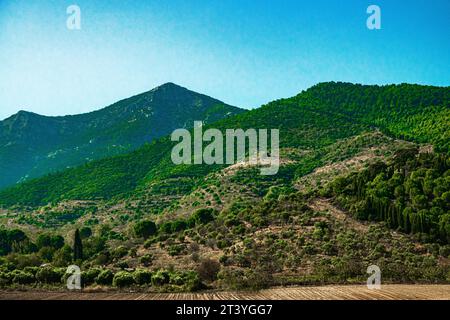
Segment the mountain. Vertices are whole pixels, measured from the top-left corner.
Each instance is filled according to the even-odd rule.
[[[231,129],[280,129],[280,168],[276,175],[261,175],[258,167],[245,163],[230,165],[174,165],[171,160],[172,142],[168,136],[161,137],[129,153],[92,161],[80,166],[27,181],[0,192],[0,223],[6,227],[0,229],[0,287],[24,284],[61,286],[59,282],[68,265],[73,264],[71,243],[78,228],[82,238],[84,261],[77,261],[83,268],[83,283],[87,286],[106,285],[156,291],[191,291],[208,288],[233,290],[262,288],[270,286],[367,283],[367,266],[378,265],[385,282],[406,283],[415,282],[448,283],[450,271],[450,156],[449,152],[450,88],[404,84],[377,86],[330,82],[319,84],[290,98],[273,101],[259,108],[211,122],[204,128]],[[43,263],[52,265],[46,268],[38,267]]]
[[[278,128],[280,132],[280,147],[308,150],[307,155],[300,158],[292,174],[297,177],[307,174],[322,164],[327,155],[324,149],[340,140],[360,134],[366,131],[380,130],[390,136],[418,142],[434,144],[435,148],[448,152],[449,135],[448,124],[450,117],[450,88],[412,85],[367,86],[332,82],[319,84],[291,98],[277,100],[259,108],[214,122],[212,127],[224,130],[228,128]],[[71,199],[76,200],[109,199],[115,196],[133,193],[136,188],[143,188],[154,181],[183,177],[203,177],[210,172],[221,169],[225,166],[213,165],[194,165],[174,166],[170,159],[170,153],[174,144],[166,136],[131,153],[88,163],[84,165],[24,183],[0,192],[0,204],[42,205],[51,202]]]
[[[22,111],[0,122],[0,188],[21,181],[78,165],[96,159],[128,152],[154,139],[168,134],[176,128],[183,128],[191,126],[194,120],[203,120],[207,123],[244,111],[212,98],[189,90],[172,83],[167,83],[149,91],[120,101],[100,110],[84,114],[69,116],[49,117]]]

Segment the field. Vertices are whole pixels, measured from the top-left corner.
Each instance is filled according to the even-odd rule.
[[[382,286],[380,290],[371,290],[362,285],[338,285],[315,287],[299,287],[275,288],[253,292],[230,292],[186,293],[151,293],[97,292],[50,292],[28,291],[21,292],[17,291],[5,292],[7,291],[0,292],[0,300],[450,300],[450,285],[404,285],[391,284]]]

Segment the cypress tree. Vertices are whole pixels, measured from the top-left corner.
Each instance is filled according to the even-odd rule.
[[[74,235],[74,246],[73,250],[74,256],[74,260],[82,260],[83,258],[83,251],[82,242],[79,231],[77,228]]]

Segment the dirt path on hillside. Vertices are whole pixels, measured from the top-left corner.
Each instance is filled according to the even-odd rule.
[[[39,292],[35,291],[21,292],[0,292],[0,299],[3,300],[398,300],[429,300],[433,299],[438,300],[450,300],[450,285],[382,285],[381,289],[377,290],[370,290],[364,285],[342,285],[338,286],[330,285],[332,286],[308,287],[297,287],[275,288],[264,290],[257,292],[222,292],[200,293],[139,293],[105,292],[92,293],[82,292],[78,293],[72,292]]]

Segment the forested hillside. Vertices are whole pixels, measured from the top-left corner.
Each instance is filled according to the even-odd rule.
[[[0,188],[56,171],[79,165],[97,159],[129,152],[143,145],[168,134],[176,128],[192,126],[194,120],[202,120],[208,123],[213,122],[225,117],[243,112],[241,109],[227,105],[220,101],[176,85],[172,83],[167,83],[152,90],[120,101],[100,110],[89,113],[71,116],[49,117],[22,111],[0,122]]]
[[[130,153],[96,161],[26,182],[0,192],[0,239],[0,288],[58,288],[67,280],[66,266],[75,263],[81,267],[83,287],[97,288],[132,288],[137,291],[169,292],[214,289],[240,290],[300,284],[367,283],[367,266],[378,265],[382,271],[383,283],[450,283],[450,187],[448,142],[449,104],[449,88],[410,85],[366,86],[343,83],[322,83],[291,98],[274,101],[259,108],[208,124],[203,128],[255,128],[280,129],[280,168],[276,175],[261,175],[259,168],[243,162],[233,165],[173,165],[170,155],[174,143],[167,137],[160,138]]]
[[[384,221],[392,228],[407,233],[416,233],[420,234],[429,240],[450,243],[450,157],[440,154],[431,154],[427,153],[419,154],[417,149],[407,149],[397,153],[391,163],[387,164],[380,162],[373,164],[366,169],[335,180],[330,187],[337,203],[353,214],[355,218],[372,221]]]
[[[303,159],[304,164],[296,174],[307,174],[321,163],[320,159],[326,156],[320,149],[341,139],[355,135],[367,130],[379,129],[392,136],[414,141],[430,143],[443,152],[448,152],[450,108],[450,90],[446,88],[412,85],[368,86],[332,82],[317,85],[292,98],[278,100],[254,110],[215,122],[212,127],[220,129],[233,128],[276,128],[280,130],[280,147],[314,150],[315,152]],[[174,166],[170,160],[170,151],[174,144],[167,138],[163,138],[130,154],[94,162],[40,179],[34,180],[0,192],[0,204],[7,205],[19,204],[26,205],[39,205],[64,199],[108,199],[114,196],[131,192],[138,186],[147,184],[156,179],[185,176],[202,176],[211,171],[221,169],[221,166]]]
[[[373,86],[344,83],[321,83],[300,94],[293,99],[294,103],[319,110],[325,115],[337,114],[348,117],[348,120],[378,128],[383,131],[398,138],[425,143],[431,143],[444,152],[449,152],[450,140],[450,132],[448,128],[450,116],[450,91],[448,87],[436,87],[407,84],[380,86]]]

